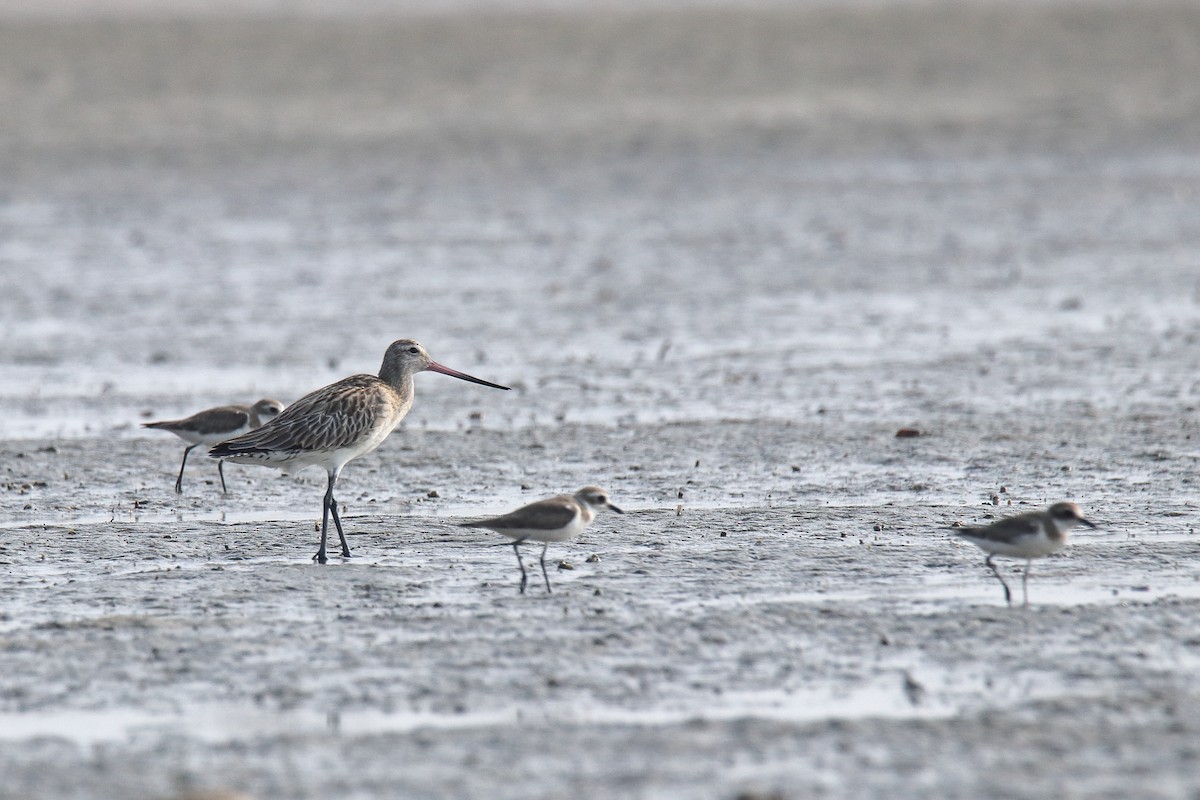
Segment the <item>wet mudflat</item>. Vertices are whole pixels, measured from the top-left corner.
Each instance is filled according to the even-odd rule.
[[[842,7],[475,9],[276,16],[263,12],[18,13],[0,32],[0,171],[0,798],[186,798],[226,791],[253,798],[646,797],[1193,797],[1200,789],[1200,543],[1195,495],[1200,447],[1200,88],[1181,77],[1200,61],[1200,14],[1193,5],[865,4]],[[354,558],[313,566],[324,477],[229,465],[224,497],[213,466],[192,454],[180,497],[171,491],[183,443],[138,424],[268,395],[285,401],[352,372],[376,370],[388,341],[416,336],[440,362],[515,387],[509,394],[421,374],[413,414],[383,447],[348,466],[338,487]],[[943,530],[1073,498],[1100,527],[1032,568],[1029,609],[1008,609],[978,550]],[[602,483],[628,514],[604,516],[576,542],[550,546],[552,596],[535,580],[521,597],[511,547],[456,524],[589,483]]]

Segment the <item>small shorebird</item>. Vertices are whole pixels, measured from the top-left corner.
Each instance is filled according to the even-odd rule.
[[[413,404],[415,373],[428,370],[498,389],[508,388],[450,369],[432,360],[422,345],[410,338],[393,341],[386,351],[378,376],[363,374],[348,377],[310,393],[296,401],[274,420],[258,429],[221,443],[209,451],[209,456],[239,463],[269,466],[290,474],[311,466],[320,466],[327,471],[327,490],[324,496],[320,546],[313,560],[326,564],[327,523],[331,513],[339,536],[343,557],[350,556],[333,493],[342,468],[351,460],[377,448],[406,416]]]
[[[188,455],[192,449],[201,444],[213,445],[256,428],[279,415],[285,407],[283,403],[271,399],[261,399],[251,406],[243,405],[228,405],[207,409],[182,419],[144,423],[141,427],[169,431],[190,444],[185,448],[178,477],[174,488],[176,493],[182,493],[182,479]],[[219,461],[218,468],[223,492],[227,493],[223,470],[223,461]]]
[[[551,590],[545,563],[545,555],[549,543],[569,540],[585,529],[594,519],[598,510],[607,508],[619,513],[625,513],[610,502],[608,494],[598,486],[587,486],[572,495],[564,494],[532,503],[503,516],[462,524],[463,527],[490,529],[514,540],[513,545],[521,572],[520,593],[525,593],[527,576],[520,553],[519,547],[524,541],[544,542],[540,562],[548,594]]]
[[[1080,508],[1073,502],[1058,502],[1044,511],[1030,512],[999,520],[987,526],[955,528],[949,529],[956,535],[978,546],[988,554],[984,562],[1002,584],[1006,601],[1011,608],[1012,602],[1010,589],[993,562],[993,556],[999,555],[1026,559],[1022,582],[1024,605],[1028,605],[1027,581],[1032,560],[1053,554],[1066,544],[1069,530],[1080,524],[1095,528],[1094,524],[1083,517]]]

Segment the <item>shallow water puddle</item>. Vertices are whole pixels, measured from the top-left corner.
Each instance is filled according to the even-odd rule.
[[[519,717],[515,711],[451,715],[420,712],[394,713],[366,710],[345,713],[304,710],[271,710],[233,704],[200,705],[177,713],[160,713],[130,709],[0,714],[0,740],[22,740],[38,738],[59,738],[85,745],[136,738],[142,735],[160,736],[174,734],[210,742],[227,742],[331,732],[349,735],[365,735],[383,733],[405,733],[420,729],[472,728],[515,723]]]
[[[212,511],[192,512],[168,511],[130,512],[123,510],[106,514],[30,519],[12,519],[0,521],[0,529],[66,528],[109,525],[118,523],[129,524],[206,523],[215,524],[238,524],[306,521],[320,518],[319,512],[315,515],[310,511],[274,510]],[[350,520],[364,515],[342,514],[342,520]]]
[[[803,724],[828,720],[945,718],[979,705],[982,677],[965,677],[928,664],[908,670],[889,669],[854,687],[828,686],[783,690],[727,692],[700,706],[685,702],[635,709],[596,705],[516,707],[461,713],[359,709],[344,712],[303,709],[281,710],[229,703],[194,705],[172,713],[124,709],[0,713],[0,742],[58,737],[86,746],[102,742],[175,735],[216,743],[323,734],[354,736],[405,734],[424,729],[442,730],[566,724],[652,727],[754,719]],[[1007,705],[1060,695],[1063,687],[1059,681],[1017,676],[1007,687],[989,685],[987,705]]]
[[[875,585],[866,587],[832,583],[826,588],[811,591],[771,592],[680,599],[671,604],[678,610],[796,604],[826,606],[837,604],[887,606],[895,611],[898,602],[910,613],[945,613],[948,604],[965,604],[970,607],[993,606],[999,610],[1006,610],[1001,588],[995,580],[982,575],[977,586],[959,575],[924,575],[919,582],[894,582],[885,586]],[[1041,580],[1040,586],[1031,576],[1028,609],[1021,607],[1020,576],[1009,579],[1016,603],[1010,610],[1014,613],[1052,608],[1131,603],[1146,603],[1165,598],[1200,598],[1200,577],[1187,582],[1176,576],[1149,575],[1142,581],[1130,581],[1129,576],[1103,575],[1084,579],[1074,578],[1070,582]]]
[[[750,719],[799,722],[870,717],[893,718],[947,716],[954,709],[932,705],[913,707],[894,688],[870,687],[861,690],[835,693],[810,691],[787,694],[773,692],[729,698],[738,702],[706,710],[673,709],[631,710],[603,707],[545,710],[509,709],[455,714],[361,710],[346,712],[323,712],[311,710],[269,710],[231,705],[201,706],[177,713],[158,713],[126,709],[0,714],[0,740],[24,740],[38,738],[59,738],[85,745],[143,737],[176,734],[213,743],[327,733],[350,736],[410,733],[422,729],[467,729],[550,723],[651,726]]]

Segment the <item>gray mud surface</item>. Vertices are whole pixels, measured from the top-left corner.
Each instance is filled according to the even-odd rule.
[[[669,5],[501,4],[337,13],[312,2],[286,18],[271,7],[61,3],[0,11],[0,798],[1000,798],[1200,798],[1200,508],[1200,8],[1196,4],[1027,2]],[[213,464],[193,453],[181,497],[171,491],[183,444],[138,423],[269,395],[287,401],[349,373],[375,370],[389,341],[418,337],[440,362],[515,387],[509,394],[422,374],[414,412],[381,448],[347,466],[338,489],[354,558],[313,566],[324,477],[229,465],[224,497]],[[597,482],[625,509],[548,553],[556,592],[519,594],[512,548],[455,524]],[[1032,568],[1029,608],[1008,609],[979,552],[943,530],[1072,498],[1101,526]]]

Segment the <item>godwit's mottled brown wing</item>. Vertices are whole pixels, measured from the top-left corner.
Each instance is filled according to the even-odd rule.
[[[170,431],[183,430],[202,435],[211,435],[239,429],[249,423],[250,415],[248,408],[237,406],[226,406],[204,410],[184,419],[145,423],[143,427]]]
[[[986,541],[1003,542],[1011,542],[1027,536],[1038,535],[1041,525],[1038,513],[1020,515],[1000,520],[985,527],[955,528],[951,529],[958,535],[967,536]]]
[[[557,530],[569,525],[579,511],[570,496],[559,496],[530,504],[508,514],[496,518],[463,524],[464,527],[486,528],[497,531],[514,530]]]
[[[369,375],[354,375],[310,393],[284,409],[282,413],[259,428],[215,446],[209,454],[218,458],[272,454],[285,455],[292,453],[337,450],[360,442],[365,433],[378,422],[379,416],[376,410],[379,404],[391,402],[391,397],[378,377]]]

